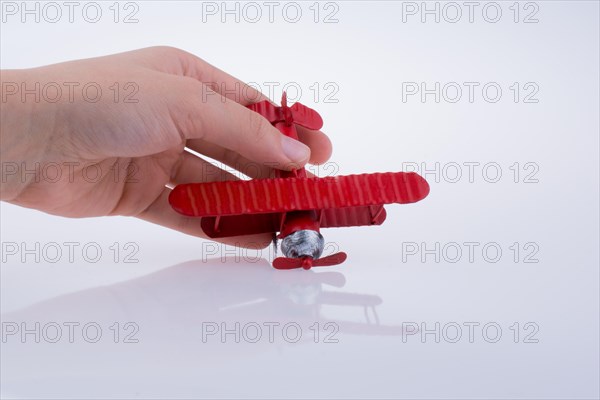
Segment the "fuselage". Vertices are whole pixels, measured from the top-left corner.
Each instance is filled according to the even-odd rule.
[[[282,240],[282,251],[286,257],[293,258],[298,258],[309,257],[316,259],[321,256],[324,246],[324,241],[319,228],[319,213],[314,210],[305,210],[299,211],[289,212],[285,214],[281,231],[277,237]],[[285,169],[277,168],[275,173],[276,177],[287,178],[303,178],[307,177],[307,173],[304,167],[284,166]],[[299,139],[295,125],[293,122],[281,121],[273,125],[283,134],[298,141]],[[282,105],[285,114],[290,111],[284,101]]]

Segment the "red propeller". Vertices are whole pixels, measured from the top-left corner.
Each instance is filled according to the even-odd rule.
[[[279,257],[273,260],[273,265],[275,269],[286,270],[300,268],[307,270],[313,267],[331,266],[343,263],[347,257],[346,253],[340,252],[329,256],[315,260],[307,256],[300,258],[293,258]]]

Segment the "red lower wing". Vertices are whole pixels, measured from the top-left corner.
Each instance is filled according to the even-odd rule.
[[[206,235],[211,238],[220,238],[236,236],[278,232],[281,227],[281,220],[284,214],[282,213],[269,213],[267,214],[251,214],[217,217],[203,217],[200,222],[203,230]]]
[[[220,238],[236,236],[278,232],[281,227],[283,213],[269,213],[267,214],[252,214],[218,217],[203,217],[201,220],[201,227],[208,237],[213,238]],[[352,207],[348,208],[322,210],[322,215],[320,225],[321,228],[343,227],[380,225],[384,222],[386,215],[384,207],[380,205],[378,206]]]
[[[336,209],[330,209],[322,210],[322,213],[320,227],[324,228],[343,227],[362,226],[381,225],[385,220],[386,216],[386,212],[382,204],[375,206],[352,207]]]

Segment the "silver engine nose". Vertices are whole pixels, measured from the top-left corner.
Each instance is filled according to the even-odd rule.
[[[322,254],[324,247],[324,238],[320,233],[312,230],[299,230],[287,236],[282,240],[281,249],[284,255],[289,258],[300,258],[306,256],[312,257],[314,259],[318,259]]]

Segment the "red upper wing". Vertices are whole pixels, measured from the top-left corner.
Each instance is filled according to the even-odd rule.
[[[170,204],[179,213],[189,216],[226,216],[231,215],[275,213],[302,210],[321,210],[351,207],[371,206],[395,203],[414,203],[426,197],[429,192],[429,186],[425,180],[416,173],[400,173],[382,173],[316,178],[279,178],[243,181],[231,181],[183,184],[175,187],[169,197]]]

